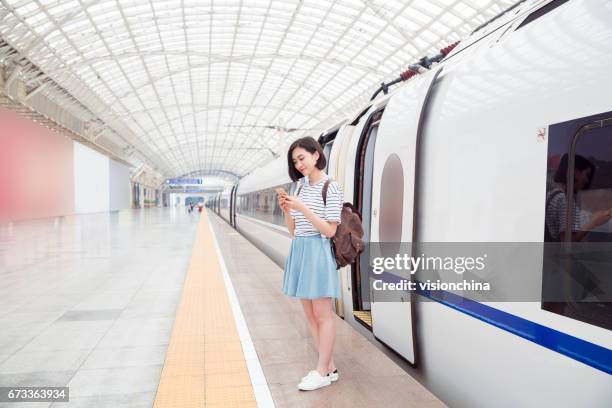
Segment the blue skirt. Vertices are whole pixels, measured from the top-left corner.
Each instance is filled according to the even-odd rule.
[[[326,297],[339,298],[339,280],[336,268],[336,263],[331,251],[331,241],[318,234],[311,236],[297,236],[292,241],[291,248],[285,266],[283,284],[283,293],[288,296],[306,299],[316,299]]]

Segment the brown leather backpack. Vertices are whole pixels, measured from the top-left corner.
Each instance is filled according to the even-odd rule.
[[[331,239],[332,252],[336,261],[337,269],[350,264],[355,261],[358,256],[364,249],[364,242],[362,238],[364,234],[360,213],[356,211],[351,203],[344,202],[341,212],[341,222],[337,227],[335,234]],[[322,190],[322,196],[324,205],[326,206],[327,192],[331,179],[328,179],[325,183]],[[302,187],[301,184],[296,195],[300,193]]]

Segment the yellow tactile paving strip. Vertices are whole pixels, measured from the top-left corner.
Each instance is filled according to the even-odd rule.
[[[212,238],[206,213],[202,212],[188,270],[183,286],[182,295],[174,323],[154,404],[154,408],[227,407],[255,407],[256,403],[247,367],[226,290]]]

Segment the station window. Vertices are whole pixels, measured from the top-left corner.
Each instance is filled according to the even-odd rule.
[[[547,175],[544,228],[543,309],[612,330],[612,230],[612,112],[604,114],[560,123],[549,127]]]

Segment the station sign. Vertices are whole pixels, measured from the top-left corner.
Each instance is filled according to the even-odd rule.
[[[202,183],[202,179],[198,178],[178,178],[176,179],[168,179],[166,180],[166,184],[173,185],[201,185]]]

